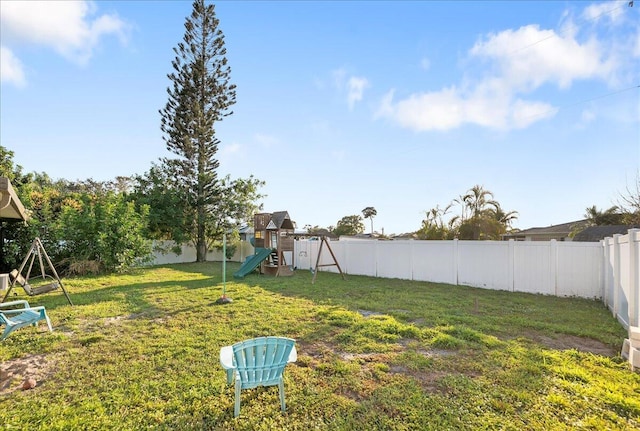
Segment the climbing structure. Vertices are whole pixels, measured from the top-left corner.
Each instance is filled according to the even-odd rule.
[[[261,261],[260,273],[277,276],[288,276],[293,275],[292,264],[294,245],[294,225],[287,211],[280,211],[272,213],[263,213],[255,214],[254,219],[254,246],[256,250],[263,249],[271,250],[267,257]]]

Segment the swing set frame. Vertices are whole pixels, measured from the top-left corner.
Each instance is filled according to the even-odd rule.
[[[29,296],[34,296],[50,292],[61,288],[70,305],[74,305],[48,255],[40,239],[36,237],[33,242],[29,251],[20,266],[18,270],[13,270],[9,275],[11,282],[9,287],[1,302],[3,303],[9,296],[16,284],[20,285]],[[37,257],[40,270],[40,274],[32,278],[40,278],[47,282],[36,287],[32,287],[29,283],[30,276]],[[45,268],[45,261],[51,271],[52,275],[47,274]],[[27,267],[26,275],[22,277],[22,271]]]

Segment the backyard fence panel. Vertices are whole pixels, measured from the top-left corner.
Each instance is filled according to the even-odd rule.
[[[520,241],[515,244],[513,260],[514,264],[513,275],[513,291],[532,293],[539,293],[551,295],[555,295],[555,280],[550,279],[552,275],[551,266],[551,242],[541,241]]]
[[[346,272],[343,266],[343,262],[348,265],[349,254],[347,251],[347,244],[339,241],[331,241],[327,240],[327,244],[322,247],[322,253],[321,264],[331,265],[323,268],[323,269],[329,272],[338,273],[341,271],[335,266],[335,262],[331,255],[331,251],[332,251],[338,264],[343,272]],[[328,243],[331,250],[327,248]]]
[[[305,239],[303,240],[298,240],[294,241],[294,268],[299,269],[309,269],[313,268],[312,254],[311,245],[312,242],[318,242],[316,241],[310,241]]]
[[[581,242],[557,242],[556,279],[556,290],[555,294],[558,296],[575,296],[597,298],[603,298],[602,275],[602,267],[601,260],[602,248],[599,243]],[[555,263],[551,261],[551,266]]]
[[[509,280],[509,271],[508,267],[509,259],[509,243],[505,241],[458,241],[458,283],[462,285],[466,285],[498,290],[511,290],[511,280]]]
[[[413,241],[413,252],[412,256],[413,266],[413,280],[426,281],[442,283],[457,284],[457,246],[458,240],[452,241]]]
[[[412,270],[411,266],[412,260],[411,256],[412,252],[411,248],[413,241],[377,241],[377,255],[381,257],[377,262],[377,277],[404,279],[410,280],[412,277]]]
[[[377,241],[361,241],[337,241],[338,249],[341,248],[345,251],[342,256],[348,256],[348,258],[342,257],[342,259],[336,255],[341,266],[346,273],[357,275],[376,276],[376,245]],[[342,261],[346,262],[346,267],[342,267]],[[331,249],[334,249],[333,244]]]
[[[153,242],[153,259],[152,264],[156,265],[192,262],[196,262],[196,249],[190,244],[184,244],[180,247],[181,253],[177,254],[170,250],[175,243],[172,241],[162,241],[158,240]],[[168,250],[166,252],[160,250]]]

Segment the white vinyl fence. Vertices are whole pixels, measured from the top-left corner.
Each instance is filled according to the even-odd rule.
[[[603,301],[624,326],[639,326],[640,298],[640,229],[632,229],[625,235],[615,235],[611,238],[606,238],[603,242]]]
[[[602,300],[625,327],[639,325],[640,303],[640,229],[632,229],[625,235],[617,235],[600,242],[517,241],[425,241],[403,240],[386,241],[370,240],[351,240],[329,241],[330,246],[342,270],[346,274],[436,282],[500,290],[562,296],[572,296]],[[321,242],[316,240],[299,240],[295,242],[292,259],[294,268],[300,269],[314,269]],[[181,255],[156,253],[154,264],[195,262],[195,249],[191,246],[184,246]],[[231,261],[242,262],[253,253],[253,247],[247,242],[242,242]],[[333,263],[330,252],[324,246],[320,259],[320,265]],[[210,252],[206,259],[212,261],[222,261],[222,252]],[[324,271],[338,272],[336,265],[319,268]]]
[[[397,240],[391,241],[363,240],[342,240],[329,242],[343,272],[349,274],[465,285],[491,289],[546,294],[560,296],[576,296],[590,298],[602,298],[601,276],[602,248],[601,243],[542,241],[432,241]],[[301,241],[296,242],[295,256],[297,268],[314,268],[320,241]],[[323,249],[320,264],[332,263],[331,254]],[[324,270],[338,272],[338,268],[329,266]]]
[[[617,235],[600,242],[517,241],[412,241],[342,240],[329,242],[342,271],[346,274],[436,282],[471,286],[490,289],[562,296],[572,296],[602,300],[624,326],[638,326],[640,306],[640,229],[631,229],[627,235]],[[294,260],[298,269],[314,268],[321,241],[301,240],[295,243]],[[320,260],[320,265],[333,263],[330,252],[323,248]],[[337,266],[320,267],[325,271],[338,272]]]

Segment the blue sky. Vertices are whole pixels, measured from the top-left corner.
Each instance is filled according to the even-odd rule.
[[[216,12],[225,36],[233,82],[238,86],[234,114],[218,124],[220,174],[242,179],[252,175],[266,182],[264,208],[268,212],[286,210],[299,225],[334,226],[343,216],[359,214],[367,205],[377,208],[373,229],[389,234],[416,231],[429,208],[443,207],[477,183],[492,191],[504,209],[520,213],[514,225],[522,229],[580,220],[589,206],[608,208],[636,181],[640,166],[640,5],[628,6],[628,1],[578,2],[555,1],[349,2],[216,2]],[[52,178],[108,180],[147,171],[153,162],[168,155],[160,130],[159,109],[164,108],[174,47],[183,39],[185,19],[193,9],[190,1],[121,1],[73,2],[1,1],[0,6],[1,57],[0,144],[15,152],[15,161],[27,171],[47,172]]]

